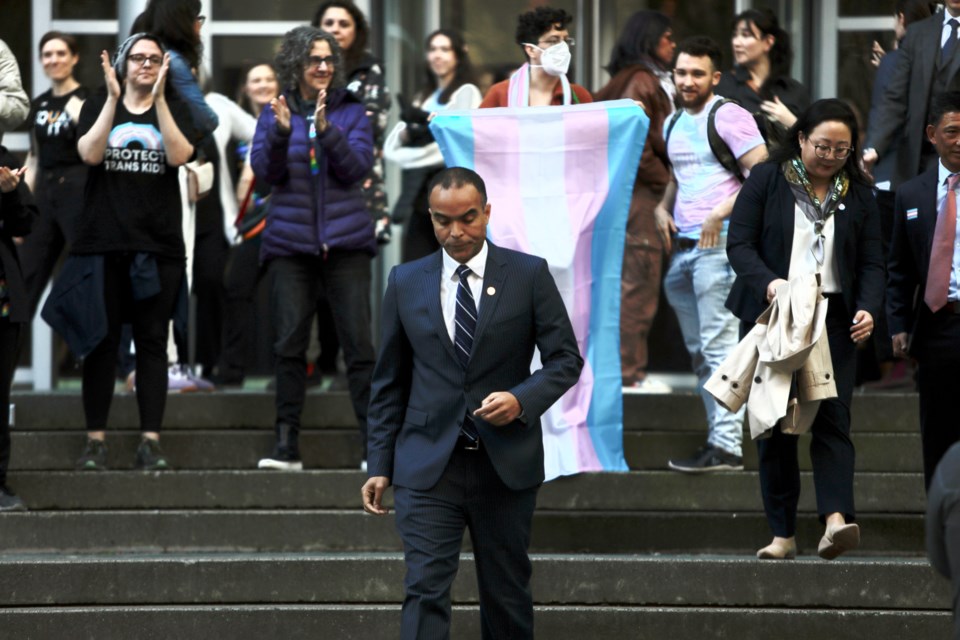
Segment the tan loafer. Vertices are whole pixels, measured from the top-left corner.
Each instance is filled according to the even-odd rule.
[[[818,555],[822,558],[828,560],[834,559],[843,553],[854,549],[858,547],[860,542],[860,530],[858,525],[854,523],[850,523],[836,528],[828,528],[821,540],[818,547]]]
[[[771,544],[758,550],[756,554],[757,558],[763,560],[790,560],[795,559],[797,552],[797,548],[795,544],[783,546],[785,545]]]

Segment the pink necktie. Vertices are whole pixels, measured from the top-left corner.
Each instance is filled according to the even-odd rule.
[[[956,236],[957,203],[955,189],[960,178],[960,174],[954,174],[948,177],[946,205],[939,213],[936,224],[928,271],[924,301],[933,312],[937,312],[947,304],[947,299],[954,254],[954,247]]]

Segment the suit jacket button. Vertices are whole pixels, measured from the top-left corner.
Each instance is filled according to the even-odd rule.
[[[759,384],[760,382],[761,384],[762,380],[760,376],[756,376],[754,379],[754,382]]]

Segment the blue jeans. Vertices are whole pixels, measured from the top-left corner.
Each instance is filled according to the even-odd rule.
[[[708,425],[708,444],[741,457],[742,431],[745,406],[733,414],[717,404],[716,400],[702,388],[704,384],[737,344],[739,337],[739,322],[724,304],[736,277],[726,257],[725,244],[722,240],[721,246],[704,250],[694,248],[685,250],[677,249],[673,255],[664,282],[665,295],[676,313],[698,382],[698,388],[706,410]]]

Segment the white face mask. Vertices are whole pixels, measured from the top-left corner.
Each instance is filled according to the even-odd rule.
[[[532,65],[533,67],[539,66],[548,74],[552,76],[558,76],[565,75],[569,68],[571,60],[571,54],[569,46],[566,41],[562,41],[545,49],[532,44],[527,44],[541,51],[541,65]]]

